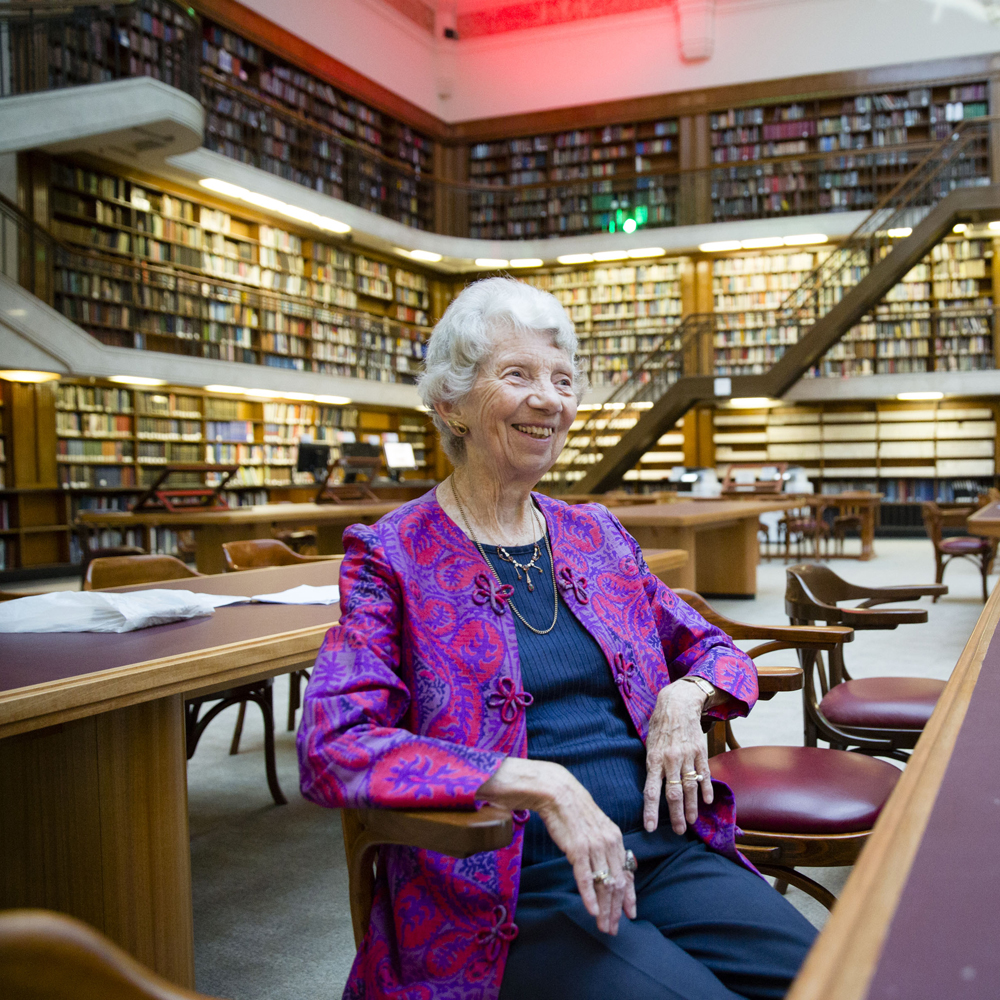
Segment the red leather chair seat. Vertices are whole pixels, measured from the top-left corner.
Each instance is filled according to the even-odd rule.
[[[939,548],[944,552],[964,554],[971,553],[978,553],[989,549],[990,543],[987,539],[975,537],[960,536],[941,540]]]
[[[844,751],[806,747],[764,746],[742,748],[717,755],[710,760],[712,776],[728,784],[735,794],[737,825],[747,830],[797,834],[837,834],[863,831],[871,828],[900,776],[900,770],[882,760]]]
[[[881,729],[904,729],[919,730],[924,728],[945,686],[945,681],[922,678],[897,677],[879,677],[847,681],[833,687],[820,703],[820,712],[831,722],[837,725]]]

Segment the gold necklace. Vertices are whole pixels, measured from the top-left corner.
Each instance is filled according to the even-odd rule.
[[[552,623],[547,629],[541,630],[534,627],[527,621],[517,608],[512,597],[507,599],[515,615],[530,631],[538,635],[546,635],[554,629],[558,618],[558,596],[551,545],[543,520],[541,526],[549,556],[553,582],[554,612]],[[486,555],[482,545],[476,537],[472,529],[457,491],[453,476],[450,480],[452,492],[468,534],[476,545],[482,557],[487,564],[498,584],[503,585],[498,573]],[[532,502],[532,511],[535,517],[539,517]]]

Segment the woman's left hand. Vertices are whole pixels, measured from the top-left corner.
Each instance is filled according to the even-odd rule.
[[[660,796],[665,782],[671,826],[675,833],[681,834],[698,819],[698,789],[707,805],[713,802],[713,790],[707,757],[707,746],[700,722],[707,696],[695,683],[677,681],[660,690],[650,723],[646,746],[647,777],[644,792],[644,826],[647,831],[654,831],[658,824]]]

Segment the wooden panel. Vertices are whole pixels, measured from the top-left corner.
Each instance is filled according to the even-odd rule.
[[[64,531],[52,530],[54,531],[22,533],[20,537],[21,567],[52,565],[69,560],[65,540],[66,536]]]
[[[6,394],[10,411],[8,418],[12,433],[8,442],[11,452],[9,459],[13,468],[12,485],[16,488],[53,488],[57,487],[55,416],[56,382],[34,384],[8,383]]]
[[[43,907],[71,914],[98,928],[145,964],[177,984],[193,986],[193,936],[182,702],[180,695],[0,741],[0,857],[0,908]]]
[[[757,519],[745,518],[732,525],[699,531],[697,537],[697,551],[695,571],[696,590],[704,595],[719,594],[730,594],[753,597],[756,593],[756,569],[758,560]]]
[[[92,718],[0,740],[0,857],[0,908],[41,907],[69,913],[99,928],[104,924],[104,908],[100,865],[91,862],[100,858],[101,823],[94,797],[99,787],[96,726]]]

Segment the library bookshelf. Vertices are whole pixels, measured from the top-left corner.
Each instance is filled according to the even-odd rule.
[[[983,80],[956,85],[919,86],[904,89],[729,108],[710,115],[712,216],[717,221],[872,208],[914,165],[931,144],[946,137],[956,121],[988,115],[988,83]],[[969,179],[989,183],[988,150],[984,149],[968,163]]]
[[[81,548],[73,527],[79,512],[90,510],[126,510],[166,466],[183,463],[189,470],[171,476],[170,488],[212,486],[218,483],[217,464],[238,464],[239,470],[222,496],[230,507],[281,501],[312,501],[317,489],[310,474],[295,473],[296,445],[304,437],[331,446],[331,458],[339,457],[344,441],[410,441],[418,467],[403,474],[400,486],[438,478],[441,459],[431,420],[421,411],[354,405],[331,405],[276,398],[235,397],[187,387],[132,388],[97,378],[47,383],[48,405],[35,410],[34,433],[51,447],[51,476],[24,489],[0,489],[0,515],[9,526],[0,530],[6,544],[5,571],[69,568],[81,560]],[[178,531],[160,527],[149,536],[106,529],[92,544],[106,546],[133,544],[161,553],[183,554],[184,540]],[[23,447],[30,445],[25,427]]]
[[[639,261],[581,268],[556,268],[544,273],[525,275],[523,280],[553,294],[564,306],[574,321],[579,339],[582,364],[593,386],[617,384],[626,380],[638,359],[661,345],[680,321],[682,310],[682,273],[687,259],[662,257]]]
[[[229,208],[182,189],[55,159],[48,166],[47,191],[51,231],[69,250],[58,257],[53,273],[54,307],[105,344],[176,353],[387,382],[413,382],[422,360],[431,320],[431,291],[428,275],[368,254],[356,253],[307,232],[277,228],[267,217],[233,214]]]
[[[261,46],[207,18],[202,21],[202,102],[206,110],[205,146],[211,150],[421,230],[434,227],[433,189],[428,180],[433,174],[433,144],[430,138],[408,125],[368,105]]]
[[[634,123],[619,123],[601,128],[587,128],[473,144],[469,150],[468,173],[471,184],[514,189],[509,197],[501,198],[491,191],[473,189],[469,196],[469,236],[478,238],[501,239],[572,235],[596,231],[620,232],[626,219],[632,219],[636,226],[669,226],[677,223],[678,120],[672,118]]]
[[[921,525],[918,502],[932,500],[948,503],[972,498],[997,484],[997,424],[1000,408],[996,398],[970,399],[909,403],[894,400],[786,405],[751,410],[717,407],[713,412],[715,463],[721,473],[729,463],[784,463],[801,466],[821,494],[863,490],[883,494],[883,526],[912,527]]]

